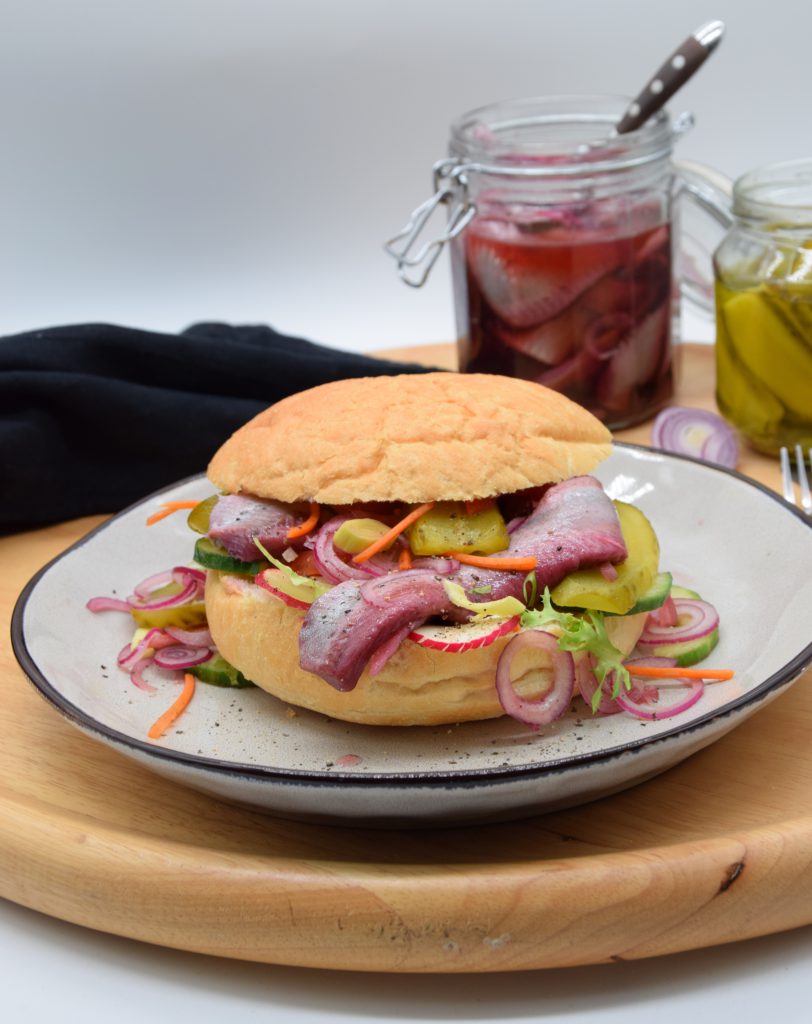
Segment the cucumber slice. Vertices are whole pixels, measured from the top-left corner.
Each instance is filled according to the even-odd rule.
[[[657,657],[675,658],[678,667],[686,667],[696,664],[708,656],[718,643],[719,635],[717,629],[698,640],[659,645],[654,647],[647,647],[647,653]]]
[[[675,597],[672,583],[672,575],[668,572],[660,572],[656,576],[650,588],[638,598],[636,603],[627,614],[632,615],[653,610],[662,606],[670,594]]]
[[[254,576],[263,569],[267,567],[267,562],[263,560],[247,562],[234,558],[222,546],[217,544],[208,537],[202,537],[196,542],[194,552],[194,561],[206,569],[235,573]]]
[[[217,654],[208,661],[185,670],[204,683],[222,687],[239,688],[254,687],[254,683],[244,677],[242,673],[229,663],[221,655]]]
[[[699,593],[684,587],[676,585],[672,585],[671,590],[671,594],[672,598],[697,600],[701,600]]]

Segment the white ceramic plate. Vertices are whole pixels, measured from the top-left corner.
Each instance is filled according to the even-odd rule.
[[[221,797],[289,817],[335,823],[396,826],[509,819],[591,800],[633,785],[665,770],[723,735],[786,689],[812,660],[812,530],[808,521],[774,494],[734,473],[656,451],[619,445],[597,473],[611,496],[639,505],[654,524],[661,543],[661,567],[712,602],[721,613],[721,641],[708,664],[736,670],[733,681],[708,685],[701,701],[679,717],[648,723],[623,714],[605,718],[575,711],[535,734],[509,718],[449,727],[388,728],[353,725],[291,708],[258,689],[227,690],[200,684],[188,710],[159,742],[147,739],[148,727],[177,696],[177,683],[167,676],[153,695],[134,688],[116,664],[116,654],[132,633],[125,615],[89,613],[84,604],[93,595],[129,594],[134,584],[151,573],[190,561],[194,541],[181,514],[148,528],[144,519],[164,500],[199,499],[212,492],[204,477],[181,482],[117,515],[44,568],[28,585],[15,608],[11,634],[17,659],[38,691],[81,730],[168,778]]]

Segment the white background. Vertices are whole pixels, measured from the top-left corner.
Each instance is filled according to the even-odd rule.
[[[58,323],[100,320],[173,331],[201,318],[266,324],[340,348],[361,349],[444,340],[455,337],[446,259],[422,292],[400,283],[381,244],[403,224],[410,209],[429,194],[432,162],[446,154],[449,123],[465,111],[496,99],[549,93],[636,92],[683,37],[713,17],[724,20],[728,29],[720,49],[670,104],[671,113],[692,109],[698,125],[679,145],[678,156],[705,162],[733,176],[765,162],[811,155],[809,70],[812,6],[807,0],[679,0],[341,0],[4,0],[0,28],[1,157],[0,162],[0,334]]]
[[[425,289],[415,293],[399,282],[381,244],[428,193],[431,163],[445,154],[448,123],[466,110],[505,97],[548,93],[635,92],[683,37],[707,20],[720,17],[728,25],[723,45],[670,107],[695,111],[698,126],[679,146],[679,157],[701,161],[734,176],[765,162],[812,155],[809,76],[812,5],[806,0],[715,0],[713,7],[697,0],[405,0],[401,3],[370,0],[5,0],[0,9],[0,228],[0,333],[89,319],[173,331],[201,318],[263,323],[337,347],[357,350],[451,339],[454,333],[448,271],[444,260]],[[0,903],[0,960],[2,1021],[208,1021],[483,1020],[542,1020],[597,1024],[735,1020],[742,1024],[780,1014],[783,1024],[807,1021],[811,929],[666,960],[509,977],[389,979],[222,962],[106,937]]]

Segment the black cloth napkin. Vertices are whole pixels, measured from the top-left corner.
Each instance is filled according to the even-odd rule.
[[[290,394],[336,379],[422,371],[426,368],[336,350],[277,332],[270,327],[199,323],[176,335],[103,324],[63,326],[0,338],[0,533],[13,532],[88,514],[114,512],[179,479],[204,471],[211,456],[234,430],[265,407]]]

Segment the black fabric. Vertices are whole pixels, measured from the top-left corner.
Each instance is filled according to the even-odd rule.
[[[0,532],[6,533],[89,514],[114,512],[172,482],[205,470],[210,457],[233,431],[262,409],[288,395],[322,383],[343,378],[423,371],[421,366],[388,362],[333,349],[281,334],[268,327],[201,323],[175,335],[101,324],[58,327],[0,338]]]

